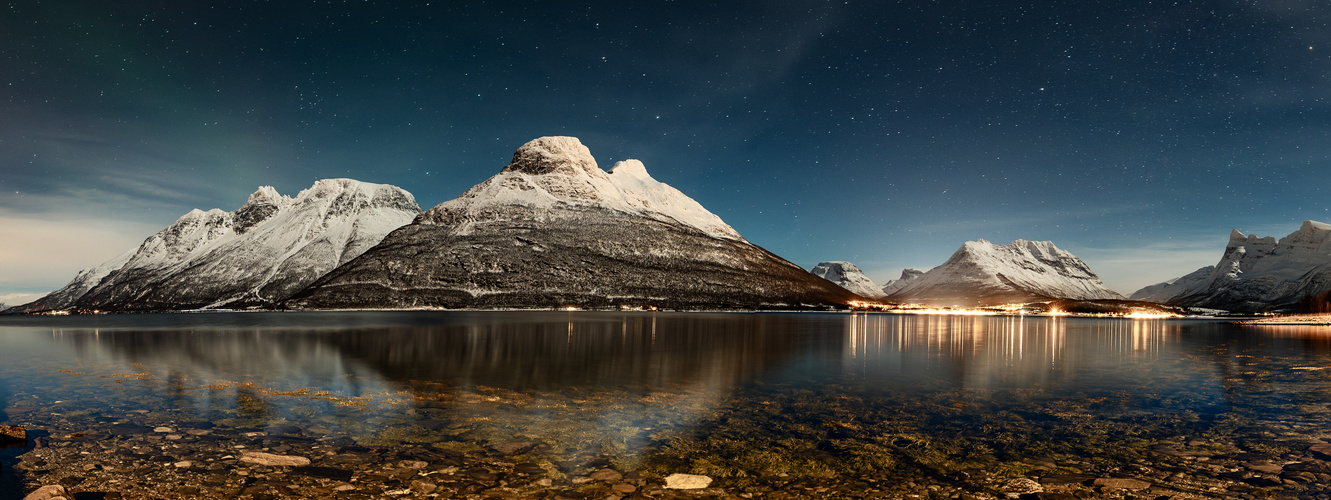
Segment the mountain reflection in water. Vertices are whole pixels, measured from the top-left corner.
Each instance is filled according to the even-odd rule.
[[[929,434],[934,443],[985,441],[992,432],[1040,437],[1066,421],[1064,432],[1103,432],[1069,419],[1092,419],[1163,435],[1207,431],[1226,417],[1323,428],[1326,406],[1306,403],[1331,393],[1331,339],[1321,328],[1257,329],[1212,322],[995,316],[914,316],[889,314],[566,312],[326,312],[127,316],[71,318],[6,318],[0,321],[0,360],[9,369],[0,375],[0,408],[59,403],[94,418],[113,419],[134,408],[162,412],[177,420],[207,420],[239,428],[290,425],[376,447],[419,442],[454,448],[517,441],[542,443],[555,453],[601,453],[631,465],[663,447],[675,447],[674,456],[705,453],[709,434],[757,449],[796,445],[786,439],[826,440],[833,431],[849,450],[868,449],[885,434],[907,443]],[[1020,415],[1020,421],[1046,427],[1012,430],[992,415]],[[1094,439],[1070,438],[1062,446],[1082,446]],[[1021,447],[1007,442],[1004,454],[1021,455]]]

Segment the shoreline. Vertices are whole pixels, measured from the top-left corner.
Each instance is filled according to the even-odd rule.
[[[1323,313],[1319,314],[1309,314],[1282,316],[1252,320],[1240,321],[1233,322],[1236,324],[1248,326],[1331,326],[1331,313]]]

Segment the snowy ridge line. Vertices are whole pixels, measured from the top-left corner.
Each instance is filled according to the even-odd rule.
[[[267,307],[296,291],[344,261],[349,254],[359,254],[382,239],[385,234],[411,221],[421,211],[412,196],[398,187],[343,179],[324,179],[293,197],[281,196],[270,186],[261,186],[234,212],[194,209],[119,258],[82,273],[67,286],[23,307],[23,312],[72,309],[135,311],[202,309],[226,306]]]
[[[1122,296],[1106,287],[1084,262],[1048,241],[1029,241],[1018,239],[1007,245],[997,245],[984,240],[966,242],[947,262],[913,278],[903,271],[900,288],[886,297],[891,301],[939,305],[986,306],[1046,299],[1103,300],[1121,300]]]
[[[1302,299],[1331,289],[1331,225],[1306,219],[1297,230],[1282,238],[1247,235],[1236,229],[1232,230],[1222,257],[1216,265],[1203,267],[1184,276],[1142,288],[1131,295],[1134,299],[1152,301],[1175,306],[1211,308],[1242,312],[1288,311],[1294,309]]]

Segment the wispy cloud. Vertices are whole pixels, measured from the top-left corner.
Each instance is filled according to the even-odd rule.
[[[73,217],[61,219],[39,218],[0,209],[0,294],[42,292],[53,290],[67,283],[80,270],[109,260],[135,247],[163,226],[150,223],[95,217]]]

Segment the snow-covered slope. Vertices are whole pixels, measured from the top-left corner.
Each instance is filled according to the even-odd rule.
[[[44,296],[50,294],[21,292],[0,294],[0,314],[5,314],[10,307],[29,303]]]
[[[867,298],[882,298],[886,296],[879,287],[856,266],[850,262],[840,261],[826,261],[818,264],[811,270],[812,274],[832,282],[852,292]]]
[[[980,306],[1063,298],[1083,300],[1108,299],[1123,299],[1121,295],[1108,289],[1086,264],[1072,254],[1058,248],[1052,242],[1018,240],[1008,245],[998,245],[981,240],[965,243],[947,262],[910,281],[887,298],[894,301],[945,306]]]
[[[1216,266],[1205,266],[1189,274],[1167,281],[1144,287],[1132,293],[1128,299],[1135,300],[1162,303],[1166,303],[1176,297],[1204,288],[1210,280]]]
[[[1303,296],[1331,289],[1331,225],[1306,219],[1299,229],[1277,241],[1274,237],[1258,237],[1233,230],[1223,256],[1217,265],[1203,268],[1173,281],[1173,285],[1157,284],[1135,292],[1131,297],[1174,305],[1254,312],[1293,308]]]
[[[746,241],[719,218],[677,190],[651,178],[639,161],[620,161],[610,173],[601,170],[585,146],[572,137],[541,137],[522,146],[500,172],[455,199],[437,205],[360,257],[326,275],[285,303],[292,308],[360,308],[465,307],[654,306],[675,308],[776,307],[846,304],[854,295]]]
[[[282,299],[379,242],[389,232],[411,221],[421,211],[412,196],[401,188],[346,179],[320,180],[293,198],[280,195],[270,186],[261,187],[235,212],[193,210],[119,258],[82,272],[67,286],[25,306],[21,310],[88,309],[132,311],[263,306]]]
[[[897,279],[892,280],[886,283],[881,289],[882,295],[889,296],[925,274],[927,271],[911,268],[907,268],[902,271],[901,276]]]

